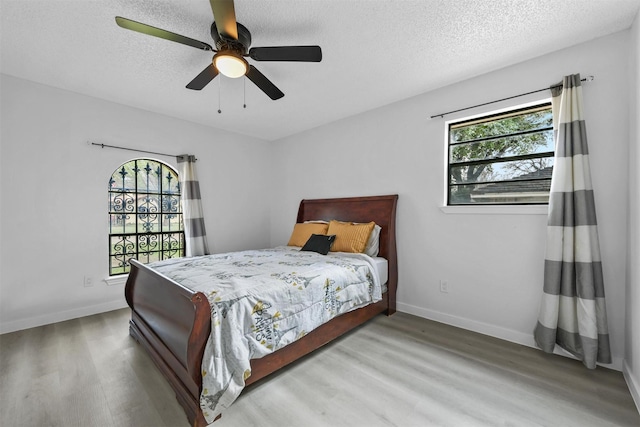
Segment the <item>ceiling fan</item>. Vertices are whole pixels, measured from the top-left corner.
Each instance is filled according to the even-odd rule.
[[[119,16],[115,18],[116,22],[120,27],[201,49],[207,51],[215,52],[212,62],[185,87],[190,89],[201,90],[220,73],[228,77],[234,78],[245,76],[274,101],[283,97],[284,93],[244,58],[249,57],[256,61],[279,61],[320,62],[322,58],[322,52],[320,46],[291,46],[257,47],[250,48],[251,42],[251,35],[248,29],[241,24],[236,22],[235,10],[233,0],[209,0],[215,20],[211,26],[211,35],[215,43],[216,49],[207,43]]]

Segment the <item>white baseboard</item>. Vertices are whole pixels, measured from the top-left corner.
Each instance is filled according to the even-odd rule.
[[[397,310],[403,312],[424,318],[453,326],[486,335],[529,347],[538,349],[532,334],[528,334],[498,326],[448,314],[403,303],[397,301]],[[600,365],[610,369],[621,371],[623,359],[614,356],[612,364],[602,364]],[[555,354],[576,359],[573,355],[556,347]]]
[[[124,297],[120,300],[114,301],[74,309],[60,312],[46,314],[34,317],[7,322],[0,324],[0,334],[8,333],[31,328],[59,322],[101,313],[128,307]]]
[[[630,369],[626,361],[624,361],[623,366],[622,372],[631,394],[639,413],[640,413],[640,379],[635,376]]]

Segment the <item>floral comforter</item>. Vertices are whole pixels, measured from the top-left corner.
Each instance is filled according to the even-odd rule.
[[[363,254],[330,253],[326,256],[311,252],[303,252],[293,247],[279,247],[274,249],[254,250],[189,258],[172,259],[148,264],[155,270],[192,290],[204,292],[211,306],[212,332],[205,349],[202,365],[203,388],[200,403],[205,419],[210,423],[239,396],[250,374],[250,359],[260,358],[298,339],[336,316],[380,300],[382,296],[381,285],[375,273],[372,259]]]

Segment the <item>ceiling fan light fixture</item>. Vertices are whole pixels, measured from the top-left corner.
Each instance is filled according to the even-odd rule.
[[[218,72],[230,78],[236,78],[244,76],[248,70],[248,63],[244,58],[234,52],[229,51],[217,52],[213,59],[213,63]]]

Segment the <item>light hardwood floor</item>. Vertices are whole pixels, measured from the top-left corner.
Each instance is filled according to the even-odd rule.
[[[453,426],[559,426],[640,426],[640,417],[620,372],[600,368],[590,372],[579,362],[401,313],[389,317],[381,316],[293,365],[247,389],[214,426],[218,427],[245,426]],[[133,427],[188,426],[186,418],[168,385],[142,348],[128,336],[129,309],[125,309],[0,336],[0,425],[7,427],[29,426],[100,427],[122,426]]]

